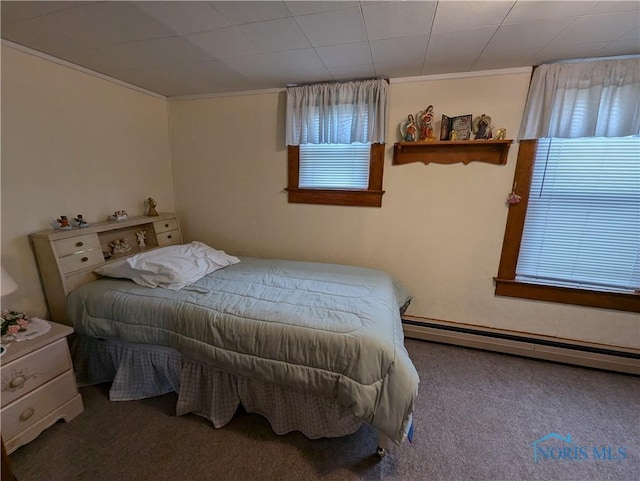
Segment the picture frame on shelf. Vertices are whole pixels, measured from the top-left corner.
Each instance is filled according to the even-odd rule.
[[[455,140],[470,140],[471,136],[472,120],[472,114],[450,117],[442,114],[440,140],[452,140],[452,134],[454,133]]]

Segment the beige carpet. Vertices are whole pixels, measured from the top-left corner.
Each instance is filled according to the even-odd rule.
[[[87,481],[308,480],[497,481],[534,480],[640,480],[640,378],[414,340],[407,340],[407,347],[422,379],[415,415],[415,442],[392,448],[386,458],[379,462],[372,456],[377,444],[377,433],[367,425],[349,437],[311,441],[298,433],[275,436],[264,418],[240,412],[230,424],[216,431],[207,420],[194,415],[174,417],[175,395],[130,402],[108,402],[106,385],[81,389],[86,411],[69,423],[58,423],[10,456],[18,481]],[[570,443],[554,437],[539,442],[536,452],[533,443],[552,433],[572,439]]]

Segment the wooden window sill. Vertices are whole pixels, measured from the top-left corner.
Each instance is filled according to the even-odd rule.
[[[585,306],[633,312],[640,312],[640,293],[622,293],[597,291],[582,289],[525,283],[514,280],[494,278],[496,285],[495,294],[499,296],[513,297]]]
[[[384,191],[380,190],[361,190],[319,189],[310,189],[286,188],[288,195],[288,199],[290,203],[303,203],[333,205],[373,207],[381,207]]]

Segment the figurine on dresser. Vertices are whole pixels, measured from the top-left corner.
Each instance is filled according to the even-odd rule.
[[[148,208],[148,216],[159,216],[159,215],[155,208],[157,206],[157,202],[152,198],[150,196],[147,200]]]
[[[89,226],[88,222],[84,219],[82,214],[78,214],[76,215],[78,216],[73,219],[76,224],[79,228],[84,228],[89,227]]]
[[[125,253],[131,250],[131,246],[127,243],[126,239],[117,239],[109,243],[111,248],[111,252],[113,255]]]

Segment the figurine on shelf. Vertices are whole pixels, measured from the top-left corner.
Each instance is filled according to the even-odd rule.
[[[123,253],[127,252],[131,250],[131,246],[129,246],[125,239],[117,239],[109,243],[111,249],[111,253],[114,255]]]
[[[492,139],[491,117],[483,114],[474,119],[472,123],[472,129],[475,134],[475,140],[488,140]]]
[[[146,247],[145,241],[146,237],[146,231],[142,230],[136,233],[137,239],[137,243],[139,247]]]
[[[415,142],[416,140],[417,128],[413,114],[409,114],[407,118],[401,125],[401,132],[403,141],[408,142]]]
[[[124,210],[118,210],[120,211],[115,211],[113,215],[111,216],[111,220],[118,222],[124,221],[128,219],[128,215],[126,211]]]
[[[506,138],[506,129],[504,128],[500,128],[496,130],[496,135],[495,140],[505,140]]]
[[[157,203],[153,198],[149,197],[146,202],[147,202],[148,206],[148,216],[159,216],[159,215],[155,208],[157,205]]]
[[[73,219],[76,223],[79,228],[84,228],[89,227],[89,226],[88,222],[84,219],[82,214],[78,214],[76,215],[78,216]]]
[[[419,113],[419,120],[420,132],[419,141],[431,141],[435,140],[435,137],[432,124],[434,115],[433,110],[434,110],[433,105],[429,105],[425,110]]]
[[[59,224],[58,228],[61,229],[65,230],[72,229],[72,227],[67,217],[67,216],[62,215],[57,219],[57,223]]]

